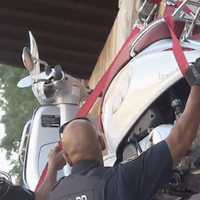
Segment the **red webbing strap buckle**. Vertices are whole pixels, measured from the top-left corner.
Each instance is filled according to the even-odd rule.
[[[174,21],[172,16],[166,16],[165,19],[167,25],[171,35],[173,44],[173,52],[179,67],[180,71],[182,72],[183,76],[187,73],[189,66],[189,65],[186,58],[182,48],[180,44],[180,42],[176,35],[174,31]]]
[[[101,95],[103,91],[107,88],[114,77],[119,70],[121,66],[126,58],[123,56],[124,54],[127,50],[126,51],[127,44],[130,45],[134,39],[138,34],[140,31],[140,30],[137,26],[132,32],[130,36],[127,41],[118,54],[111,66],[105,73],[98,83],[93,91],[88,97],[86,101],[79,111],[76,115],[78,117],[83,117],[87,116],[87,115],[99,96]],[[42,173],[38,183],[36,187],[35,191],[38,191],[43,183],[46,177],[47,173],[48,165],[46,165]],[[120,59],[122,59],[121,62],[119,59]],[[120,58],[121,53],[122,55]],[[119,58],[118,60],[117,58],[118,58],[119,55]],[[129,48],[128,51],[130,50]]]

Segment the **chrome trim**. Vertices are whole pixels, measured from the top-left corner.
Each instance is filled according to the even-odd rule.
[[[151,18],[156,11],[158,7],[158,6],[159,5],[155,4],[152,9],[145,21],[144,25],[147,26],[150,22]]]
[[[144,24],[142,25],[146,26],[150,23],[151,19],[155,13],[158,7],[158,5],[153,3],[149,0],[145,0],[139,9],[138,20],[139,18],[140,24]]]
[[[174,12],[172,15],[172,16],[176,16],[182,9],[184,6],[188,1],[189,0],[184,0],[181,4]]]
[[[35,39],[31,31],[29,31],[30,47],[30,52],[34,61],[34,67],[31,73],[34,77],[35,76],[40,73],[40,63],[36,61],[39,60],[39,53],[37,44]]]
[[[198,19],[200,15],[200,6],[197,10],[197,11],[195,15],[194,19],[188,29],[188,32],[186,34],[186,38],[190,37],[192,34],[193,29],[196,24]]]
[[[148,32],[154,28],[154,26],[155,26],[160,23],[165,21],[164,20],[163,18],[161,19],[160,19],[152,23],[152,24],[148,26],[143,30],[142,31],[136,38],[131,45],[130,56],[133,57],[137,54],[136,53],[134,50],[135,47],[142,37]]]
[[[28,137],[30,132],[29,133],[30,129],[31,121],[30,119],[28,122],[27,121],[24,127],[22,135],[19,149],[18,158],[22,166],[24,165],[24,161],[26,160],[24,160],[27,148]]]
[[[189,39],[188,39],[185,41],[191,44],[199,47],[200,49],[200,41]]]

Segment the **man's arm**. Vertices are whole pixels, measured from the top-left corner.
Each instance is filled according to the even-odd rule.
[[[173,158],[173,162],[179,161],[182,157],[186,155],[191,146],[193,141],[197,134],[198,129],[200,122],[200,86],[193,86],[192,85],[190,94],[187,101],[185,109],[179,120],[176,123],[169,136],[166,140],[167,143],[171,152],[172,158]]]
[[[46,200],[49,193],[52,189],[56,183],[57,181],[57,171],[63,168],[66,163],[63,157],[63,152],[61,151],[59,146],[56,146],[54,150],[50,153],[49,157],[48,166],[47,175],[43,184],[39,190],[40,191],[36,192],[36,200]]]
[[[118,188],[115,188],[115,192],[118,196],[121,194],[124,196],[133,196],[137,199],[151,199],[155,192],[165,184],[169,182],[173,171],[173,162],[175,162],[182,158],[188,152],[197,133],[200,121],[200,57],[190,66],[189,71],[189,75],[186,73],[186,77],[190,84],[192,85],[190,94],[184,111],[180,118],[176,123],[169,136],[166,140],[154,145],[149,149],[138,157],[137,159],[124,164],[118,167],[118,171],[116,181],[114,180],[113,182],[118,184]]]
[[[43,184],[39,190],[39,192],[38,190],[35,194],[36,196],[36,200],[46,200],[47,198],[47,196],[48,194],[56,183],[57,171],[56,169],[51,168],[51,170],[48,166],[48,173]]]

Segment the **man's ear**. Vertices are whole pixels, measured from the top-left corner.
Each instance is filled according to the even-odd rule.
[[[102,152],[103,151],[107,148],[106,147],[104,139],[102,135],[97,136],[99,137],[99,141]]]

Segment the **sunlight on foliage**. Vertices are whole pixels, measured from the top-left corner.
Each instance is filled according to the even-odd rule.
[[[27,72],[23,69],[8,66],[4,65],[0,65],[0,99],[1,107],[4,112],[1,122],[5,125],[5,136],[2,140],[0,144],[0,148],[6,149],[7,153],[7,159],[11,159],[13,153],[17,152],[19,147],[20,141],[21,136],[24,124],[31,118],[33,110],[37,107],[37,102],[32,93],[31,88],[20,89],[16,87],[19,80],[27,75]],[[16,174],[20,172],[20,168],[17,161],[11,160],[13,165],[13,169],[11,170],[12,174]]]

